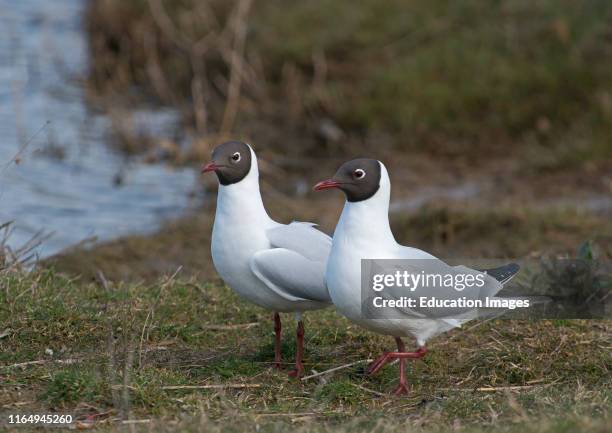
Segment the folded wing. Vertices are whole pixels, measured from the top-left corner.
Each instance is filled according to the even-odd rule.
[[[299,253],[310,260],[322,262],[326,262],[331,250],[332,241],[331,237],[315,228],[315,224],[306,222],[294,222],[287,225],[280,225],[271,229],[267,230],[266,234],[273,248],[285,248]]]
[[[272,290],[287,300],[296,301],[308,300],[327,303],[331,302],[325,282],[325,273],[327,261],[331,247],[331,238],[313,227],[313,224],[294,222],[288,225],[280,225],[266,231],[271,244],[271,249],[259,251],[253,255],[250,265],[254,274]]]

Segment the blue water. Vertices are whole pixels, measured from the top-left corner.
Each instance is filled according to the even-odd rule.
[[[190,199],[197,188],[196,173],[189,169],[172,169],[164,165],[146,164],[133,159],[129,160],[108,146],[111,124],[109,118],[88,108],[85,99],[85,91],[79,85],[86,71],[88,60],[87,47],[81,21],[85,1],[78,0],[28,1],[0,0],[0,25],[3,35],[0,39],[0,224],[10,220],[15,221],[8,244],[14,248],[23,244],[40,230],[54,234],[36,251],[44,257],[92,236],[105,241],[129,233],[154,231],[163,220],[178,216],[195,203]],[[173,136],[177,131],[178,117],[172,110],[151,110],[132,113],[137,127],[161,136]],[[116,181],[118,176],[123,179],[119,186]],[[19,163],[11,162],[17,154]]]

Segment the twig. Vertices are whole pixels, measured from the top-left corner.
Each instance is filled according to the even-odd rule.
[[[51,122],[47,120],[24,144],[20,147],[18,151],[4,166],[0,171],[0,173],[8,168],[12,163],[17,161],[20,159],[21,155],[36,137],[48,126]]]
[[[352,384],[355,386],[367,392],[383,397],[388,397],[388,395],[374,390],[370,389],[358,384]]]
[[[48,362],[48,360],[34,360],[36,361],[31,361],[19,363],[14,364],[0,367],[1,368],[6,369],[15,368],[19,368],[28,366],[33,365],[37,365],[44,364]]]
[[[543,382],[544,382],[545,379],[534,379],[536,380],[531,380],[526,382],[527,385],[530,385],[539,384]]]
[[[29,240],[24,244],[15,250],[15,256],[21,257],[27,254],[39,246],[48,239],[53,236],[54,232],[50,232],[46,234],[44,229],[41,229],[31,236]]]
[[[230,388],[234,389],[251,388],[257,388],[261,387],[261,384],[211,384],[209,385],[188,385],[166,386],[162,386],[161,389],[166,390],[172,390],[195,389],[223,389]]]
[[[507,386],[493,387],[466,388],[439,388],[440,390],[447,391],[474,392],[492,392],[514,390],[519,390],[528,389],[536,387],[548,387],[558,383],[560,379],[554,381],[549,383],[545,383],[526,385]]]
[[[462,384],[468,381],[470,378],[473,372],[476,368],[474,365],[466,377],[460,381],[456,384],[457,386]]]
[[[25,367],[33,365],[40,365],[45,364],[51,362],[68,365],[73,364],[79,362],[83,360],[82,358],[66,358],[68,359],[46,360],[36,360],[19,363],[4,366],[0,366],[0,369],[4,369],[19,368]]]
[[[102,270],[98,269],[96,272],[96,276],[103,289],[105,290],[107,295],[111,293],[110,286],[110,285],[104,274]],[[105,311],[109,310],[108,309],[108,301],[105,306]]]
[[[253,322],[251,323],[240,324],[228,325],[217,325],[213,324],[209,325],[205,325],[204,324],[203,329],[208,330],[216,330],[220,331],[227,330],[234,330],[238,329],[245,330],[259,325],[261,323],[257,322]]]
[[[26,265],[34,259],[37,259],[37,254],[34,250],[51,237],[55,233],[51,232],[45,234],[43,229],[33,235],[22,245],[15,249],[10,248],[7,244],[9,238],[12,232],[11,230],[13,221],[9,221],[0,225],[0,230],[3,234],[0,240],[0,269],[7,269],[13,267],[17,268]]]
[[[475,389],[475,391],[484,392],[493,392],[509,390],[514,390],[527,389],[532,388],[539,385],[519,385],[517,386],[513,386],[491,387],[480,387]]]
[[[117,384],[113,384],[115,385],[111,385],[111,390],[122,390],[127,389],[133,391],[137,389],[133,386],[129,385]]]
[[[151,422],[151,419],[134,419],[132,420],[123,420],[122,419],[121,424],[127,425],[136,424],[146,424]]]
[[[341,413],[340,411],[324,411],[322,412],[310,412],[294,413],[290,412],[282,413],[262,413],[254,415],[257,417],[262,416],[276,417],[279,416],[289,416],[293,417],[308,416],[315,416],[332,414]]]
[[[301,378],[301,381],[304,381],[317,377],[334,372],[344,369],[348,368],[355,365],[367,362],[371,362],[374,360],[370,359],[363,359],[365,360],[361,360],[346,364],[327,370],[320,372],[315,373],[311,375]]]
[[[36,403],[33,401],[20,401],[22,402],[18,402],[7,404],[2,405],[2,408],[9,409],[13,407],[17,407],[24,406],[29,404]]]

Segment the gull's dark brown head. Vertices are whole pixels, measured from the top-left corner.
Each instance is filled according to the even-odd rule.
[[[246,144],[239,141],[229,141],[215,147],[212,154],[212,161],[202,167],[202,173],[210,172],[214,171],[218,178],[220,184],[225,185],[229,185],[240,182],[247,176],[251,168],[251,148]]]
[[[374,159],[361,158],[352,160],[345,163],[339,168],[333,178],[319,182],[315,185],[314,189],[318,191],[330,188],[337,188],[342,190],[346,196],[348,202],[357,202],[369,199],[379,190],[381,177],[381,166],[380,162]]]

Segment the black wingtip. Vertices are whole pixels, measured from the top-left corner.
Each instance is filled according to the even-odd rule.
[[[521,267],[515,262],[495,268],[482,270],[494,278],[501,283],[504,283],[510,280],[513,276],[517,274]]]

